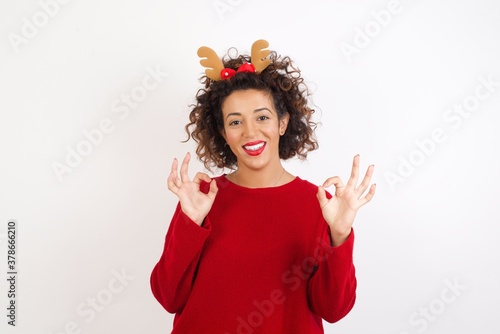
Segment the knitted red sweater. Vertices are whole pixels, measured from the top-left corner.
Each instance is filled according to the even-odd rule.
[[[355,271],[352,259],[354,233],[340,246],[332,248],[329,228],[323,217],[316,195],[318,187],[298,177],[287,184],[278,187],[253,189],[239,186],[229,181],[223,176],[215,178],[219,189],[211,210],[200,227],[186,216],[178,204],[168,230],[163,254],[151,273],[151,286],[154,296],[168,312],[175,313],[173,333],[241,334],[274,333],[298,334],[324,333],[321,321],[335,322],[344,317],[354,305],[356,285]],[[202,183],[202,192],[208,192],[208,183]]]

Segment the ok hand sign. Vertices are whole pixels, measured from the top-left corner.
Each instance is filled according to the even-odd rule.
[[[359,154],[354,157],[352,170],[350,178],[345,186],[338,176],[328,178],[318,189],[317,196],[322,210],[323,216],[330,228],[334,245],[339,245],[349,236],[356,214],[359,208],[371,200],[375,193],[376,187],[375,183],[371,185],[367,194],[363,197],[363,193],[367,190],[374,170],[374,166],[370,165],[360,185],[357,186],[359,171]],[[333,184],[335,187],[335,193],[331,199],[326,198],[325,188]]]
[[[182,211],[192,220],[197,224],[201,226],[204,219],[210,210],[218,190],[215,180],[211,180],[207,174],[198,172],[192,182],[189,178],[188,173],[188,167],[190,159],[189,151],[183,160],[180,171],[180,179],[177,170],[178,166],[178,162],[176,158],[174,158],[171,171],[167,181],[169,190],[175,194],[179,199]],[[200,191],[200,186],[201,180],[205,181],[210,183],[210,188],[208,193],[206,194]]]

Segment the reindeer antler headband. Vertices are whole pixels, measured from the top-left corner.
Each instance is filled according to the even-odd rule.
[[[237,73],[242,72],[250,72],[260,74],[270,63],[270,59],[266,59],[270,52],[269,50],[265,50],[270,44],[265,40],[258,40],[253,43],[251,51],[251,63],[245,63],[240,66],[237,71],[230,68],[224,68],[222,61],[218,56],[215,51],[208,47],[204,46],[200,47],[197,53],[199,57],[204,59],[200,59],[200,64],[206,68],[205,73],[207,77],[216,81],[230,79]]]

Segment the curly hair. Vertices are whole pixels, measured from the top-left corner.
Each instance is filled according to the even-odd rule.
[[[222,106],[226,98],[234,91],[253,89],[270,94],[277,112],[279,121],[288,112],[290,116],[286,131],[279,141],[279,157],[284,160],[297,156],[300,160],[305,160],[308,152],[317,149],[319,146],[314,134],[317,124],[311,120],[314,110],[308,106],[307,97],[310,95],[298,68],[296,68],[289,57],[282,57],[272,50],[268,58],[271,60],[270,65],[259,74],[246,72],[238,73],[228,80],[215,81],[204,75],[199,79],[205,88],[198,90],[196,97],[196,104],[189,105],[192,109],[189,115],[189,122],[185,127],[188,137],[184,142],[193,138],[198,145],[196,151],[197,156],[207,169],[211,171],[212,167],[233,169],[237,164],[236,157],[220,133],[224,128],[222,110]],[[242,55],[230,57],[231,48],[222,60],[225,68],[238,69],[243,63],[252,61],[249,55]]]

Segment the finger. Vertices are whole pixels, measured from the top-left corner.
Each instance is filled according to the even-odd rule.
[[[178,162],[176,158],[174,158],[171,169],[171,173],[173,173],[177,174]]]
[[[205,173],[198,172],[195,176],[193,180],[194,183],[200,184],[202,180],[208,183],[211,182],[212,179]]]
[[[361,206],[369,202],[374,197],[376,189],[376,184],[372,184],[368,193],[366,196],[360,199],[360,206]]]
[[[343,191],[343,189],[345,186],[340,177],[336,176],[328,178],[324,183],[323,186],[325,188],[330,186],[333,185],[335,186],[335,196],[340,196],[340,195]]]
[[[169,176],[171,183],[173,187],[180,188],[182,186],[182,182],[181,181],[176,174],[172,173],[171,176]]]
[[[188,169],[190,158],[190,154],[188,151],[186,155],[184,158],[181,166],[180,173],[181,181],[184,182],[189,182]]]
[[[171,174],[169,176],[167,181],[168,189],[171,191],[175,194],[176,194],[178,190],[178,186],[175,184],[174,175],[172,171]]]
[[[322,187],[325,188],[326,188],[332,185],[335,185],[335,187],[343,187],[344,185],[340,178],[341,177],[336,176],[328,178],[323,184]]]
[[[179,179],[178,168],[178,161],[175,157],[174,161],[173,166],[174,164],[173,175],[173,179],[174,185],[178,188],[180,188],[182,184],[181,180]]]
[[[374,169],[374,165],[370,165],[368,168],[366,173],[361,183],[355,190],[359,195],[363,194],[365,192],[369,185],[373,174]]]
[[[327,198],[325,189],[321,186],[319,186],[318,189],[317,196],[321,209],[329,202],[328,198]]]
[[[218,191],[218,189],[217,184],[215,179],[210,182],[210,186],[209,193],[207,195],[209,198],[214,199]]]
[[[176,186],[177,172],[177,167],[178,163],[176,158],[174,158],[174,160],[172,164],[171,171],[167,179],[168,189],[175,193],[176,193],[178,187]]]
[[[347,187],[355,187],[358,181],[359,169],[359,165],[360,155],[358,154],[354,156],[352,169],[350,178],[347,183]]]

